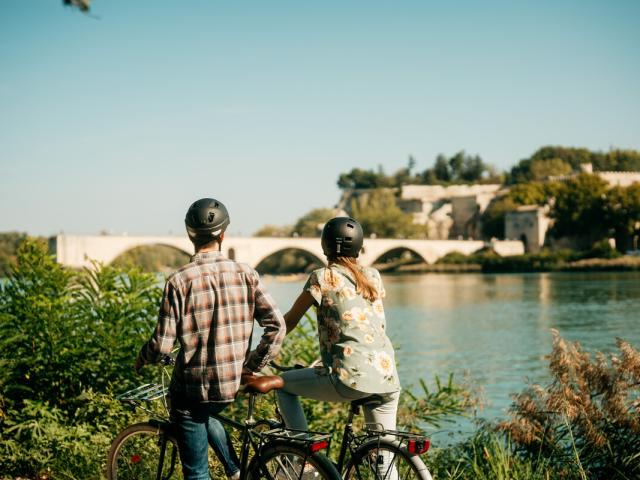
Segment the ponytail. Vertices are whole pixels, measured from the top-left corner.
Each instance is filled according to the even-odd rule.
[[[379,293],[376,288],[358,266],[356,258],[350,257],[343,257],[339,256],[329,258],[329,266],[336,264],[345,267],[352,275],[355,281],[357,293],[362,295],[365,299],[371,302],[375,301],[378,297]]]

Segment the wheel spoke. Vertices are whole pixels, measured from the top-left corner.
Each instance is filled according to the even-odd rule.
[[[430,480],[431,476],[419,457],[411,455],[398,445],[393,442],[372,442],[356,451],[348,465],[344,475],[345,480]]]
[[[109,460],[110,466],[110,480],[156,479],[181,478],[181,472],[175,468],[177,461],[177,446],[171,439],[159,434],[157,428],[146,425],[131,428],[132,429],[119,439],[119,443],[112,448],[112,455]]]

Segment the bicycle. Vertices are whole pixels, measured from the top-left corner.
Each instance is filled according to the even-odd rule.
[[[353,428],[353,420],[363,406],[380,404],[382,398],[376,394],[372,396],[350,402],[350,407],[343,433],[341,445],[337,460],[334,464],[344,480],[394,480],[399,479],[432,480],[432,476],[420,456],[428,451],[430,447],[430,440],[425,436],[406,431],[378,429],[379,425],[366,425],[362,433],[356,434]],[[305,367],[298,365],[291,367],[287,367],[271,362],[271,367],[280,371],[285,371]]]
[[[240,479],[291,480],[309,478],[331,480],[342,479],[335,467],[321,451],[329,448],[332,435],[315,432],[303,432],[282,428],[280,423],[272,420],[255,419],[253,414],[257,396],[282,387],[284,383],[280,376],[244,376],[243,380],[244,392],[249,394],[247,416],[243,423],[219,414],[213,416],[226,425],[240,432],[241,445],[240,456]],[[108,480],[135,480],[181,478],[178,455],[178,445],[174,432],[174,427],[168,415],[169,408],[166,400],[169,389],[163,384],[147,384],[123,393],[116,398],[152,414],[150,420],[129,426],[119,433],[112,443],[108,456],[107,475]],[[143,405],[149,401],[162,399],[166,415],[161,417]]]

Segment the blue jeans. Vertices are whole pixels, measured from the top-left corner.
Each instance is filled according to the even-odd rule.
[[[239,471],[239,460],[233,448],[231,440],[222,423],[211,416],[224,410],[230,404],[226,403],[199,403],[194,404],[186,404],[174,405],[171,412],[171,417],[176,426],[176,431],[183,471],[184,480],[209,480],[208,455],[208,445],[210,445],[223,465],[228,477]]]

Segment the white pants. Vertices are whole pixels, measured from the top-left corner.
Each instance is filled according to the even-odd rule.
[[[277,391],[278,404],[286,426],[293,429],[302,430],[308,430],[308,424],[298,397],[301,396],[321,401],[338,402],[349,402],[371,396],[373,394],[360,392],[344,385],[332,375],[318,374],[315,368],[304,368],[285,372],[281,375],[285,383],[284,388]],[[378,394],[382,399],[382,403],[374,406],[366,405],[362,407],[364,412],[365,422],[373,429],[396,430],[396,419],[399,397],[399,392],[388,393]]]

